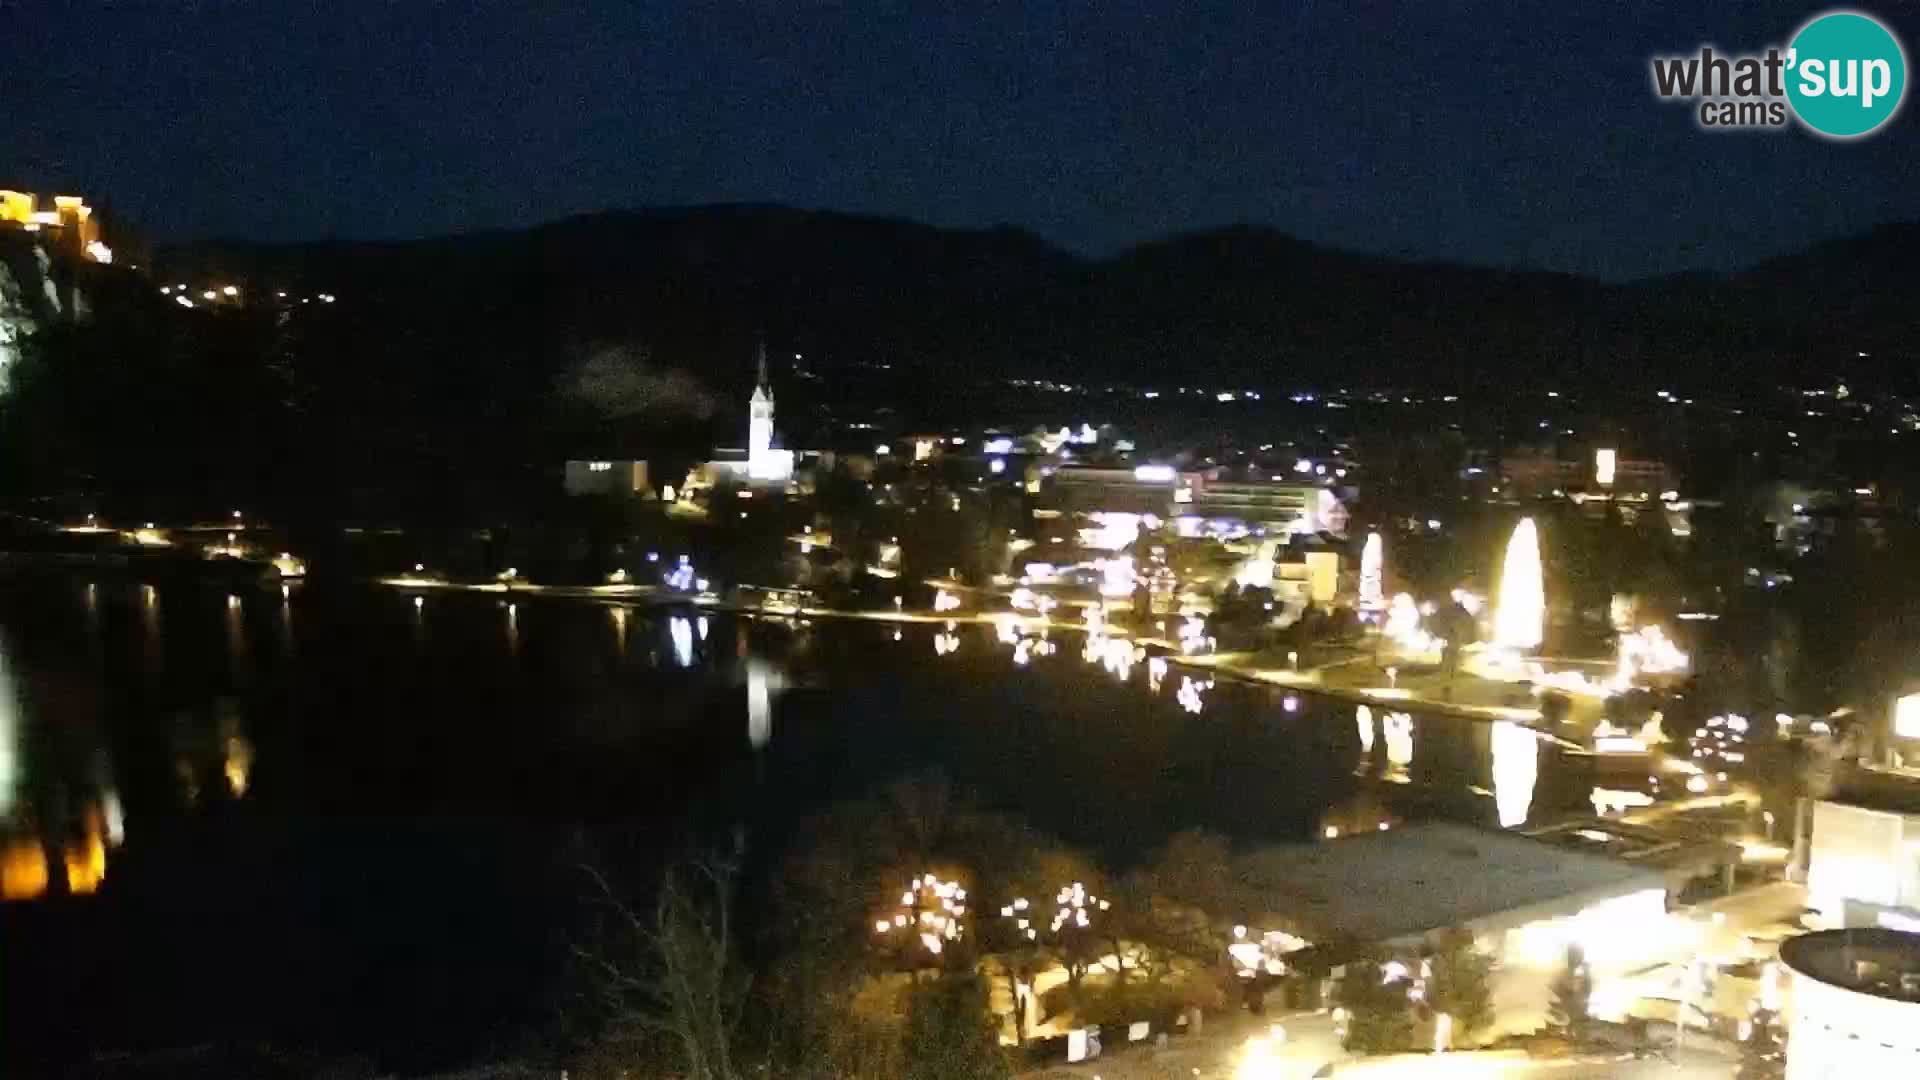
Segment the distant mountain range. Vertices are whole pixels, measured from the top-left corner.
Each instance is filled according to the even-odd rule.
[[[645,345],[659,362],[706,373],[743,368],[755,338],[806,354],[826,377],[873,363],[969,376],[1034,375],[1101,381],[1285,386],[1380,385],[1472,388],[1591,381],[1700,387],[1822,381],[1833,375],[1908,380],[1920,347],[1920,224],[1891,225],[1728,275],[1687,274],[1618,285],[1554,273],[1396,260],[1320,248],[1267,228],[1241,226],[1173,236],[1102,259],[1079,257],[1020,229],[957,230],[900,221],[758,204],[593,213],[536,227],[394,243],[210,244],[161,252],[162,274],[230,275],[262,287],[330,291],[380,323],[415,327],[452,319],[473,324],[458,340],[497,339],[545,364],[600,344]]]

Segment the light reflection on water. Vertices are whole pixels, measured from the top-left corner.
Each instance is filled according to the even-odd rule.
[[[682,616],[673,616],[669,622],[669,630],[677,665],[682,668],[691,667],[693,660],[693,629],[688,619]]]
[[[1490,736],[1494,789],[1500,826],[1510,828],[1525,824],[1529,815],[1539,771],[1540,739],[1531,729],[1510,721],[1497,721],[1492,725]]]
[[[596,632],[624,658],[637,631],[646,650],[689,675],[736,663],[732,684],[744,697],[748,746],[759,752],[774,747],[778,691],[790,680],[782,656],[812,634],[871,641],[919,636],[910,665],[952,664],[984,669],[989,680],[1058,679],[1074,669],[1123,689],[1144,708],[1132,723],[1169,723],[1178,715],[1226,723],[1228,732],[1250,715],[1263,724],[1311,729],[1333,723],[1320,758],[1262,759],[1250,748],[1249,769],[1332,770],[1367,781],[1468,792],[1486,782],[1485,816],[1511,828],[1529,820],[1548,750],[1523,725],[1485,725],[1337,704],[1296,689],[1279,692],[1174,669],[1169,658],[1108,631],[1097,615],[1067,658],[1045,628],[1016,620],[964,626],[957,622],[883,627],[827,620],[812,629],[793,622],[767,623],[720,656],[701,644],[710,632],[710,616],[610,605]],[[19,814],[23,713],[4,636],[0,638],[0,819],[11,896],[46,891],[36,878],[64,873],[76,893],[99,886],[108,854],[124,831],[125,814],[109,770],[96,780],[77,779],[74,819],[58,826],[54,842],[43,844],[36,814]],[[228,700],[187,725],[212,723],[196,741],[189,733],[166,764],[174,799],[193,809],[254,798],[260,757],[276,752],[248,732],[241,705]],[[477,627],[494,636],[496,654],[517,658],[529,645],[517,602],[408,595],[394,631],[412,638],[422,657],[466,646],[450,642]],[[160,622],[163,608],[190,634],[192,619],[205,619],[206,604],[147,585],[107,586],[70,592],[92,633],[111,623],[110,605],[133,603],[135,636],[150,672],[175,663],[175,629]],[[274,625],[248,635],[248,595],[221,595],[216,633],[223,640],[232,692],[294,660],[294,598],[283,592],[279,602],[255,605],[252,615]],[[592,622],[592,611],[555,604],[552,623],[542,615],[535,637],[567,634]],[[278,640],[281,658],[249,656],[249,643],[270,653]],[[1130,672],[1144,663],[1147,678],[1133,684]]]
[[[1248,843],[1298,840],[1438,816],[1511,822],[1518,802],[1536,824],[1565,809],[1566,761],[1553,742],[1516,756],[1520,733],[1414,711],[1387,718],[1297,687],[1251,685],[1148,652],[1111,633],[1088,660],[1085,633],[1038,627],[816,619],[813,624],[635,607],[605,615],[590,604],[530,597],[413,595],[297,586],[292,597],[240,592],[251,654],[244,681],[227,661],[225,590],[100,584],[96,646],[74,582],[55,613],[19,603],[0,581],[0,807],[0,875],[9,897],[45,896],[136,923],[115,941],[165,937],[183,916],[123,899],[193,892],[197,908],[234,896],[235,941],[318,940],[295,972],[272,950],[232,949],[200,988],[224,980],[240,998],[267,984],[363,987],[371,972],[397,992],[381,1004],[434,997],[448,965],[430,940],[416,950],[424,975],[411,982],[373,942],[452,900],[489,914],[498,928],[539,927],[545,900],[510,910],[502,896],[544,889],[540,860],[582,821],[618,820],[661,833],[683,818],[750,830],[751,850],[771,851],[805,814],[937,767],[961,790],[1122,867],[1185,827],[1204,827]],[[312,928],[306,879],[325,882],[369,921]],[[129,956],[88,956],[117,979],[138,966]],[[96,888],[116,902],[58,898]],[[466,936],[443,947],[470,953]]]
[[[35,806],[26,790],[28,722],[24,715],[9,633],[0,629],[0,900],[15,901],[41,897],[57,884],[73,896],[97,892],[106,876],[108,847],[123,836],[123,819],[118,797],[111,788],[85,792],[78,801],[76,820],[62,827],[58,807]],[[86,623],[90,630],[97,621],[97,594],[90,584],[83,594]]]

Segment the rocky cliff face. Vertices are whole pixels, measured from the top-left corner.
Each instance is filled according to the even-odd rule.
[[[0,260],[0,389],[4,389],[9,372],[19,356],[20,341],[34,329],[35,322],[13,270],[6,262]]]
[[[45,247],[26,233],[0,233],[0,390],[5,388],[8,371],[19,357],[24,339],[49,320],[84,317],[87,309],[86,296],[52,260]]]

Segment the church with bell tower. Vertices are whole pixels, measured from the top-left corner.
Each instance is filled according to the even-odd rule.
[[[759,483],[777,478],[783,482],[791,474],[792,458],[791,452],[775,451],[773,445],[775,400],[768,370],[765,345],[763,341],[758,347],[756,363],[757,379],[749,404],[748,447],[748,470],[750,478]]]
[[[718,486],[734,486],[764,491],[784,491],[793,478],[796,456],[793,450],[775,447],[775,396],[765,346],[763,341],[758,347],[755,359],[755,385],[748,402],[747,442],[745,449],[716,449],[713,459],[691,469],[680,493],[680,501],[692,501],[704,498],[705,493]]]

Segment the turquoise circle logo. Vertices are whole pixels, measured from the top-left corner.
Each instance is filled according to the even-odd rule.
[[[1904,53],[1896,37],[1877,20],[1857,12],[1839,11],[1817,16],[1801,29],[1789,46],[1787,96],[1796,115],[1810,129],[1825,136],[1844,139],[1867,135],[1882,126],[1896,114],[1904,97],[1906,69]]]

